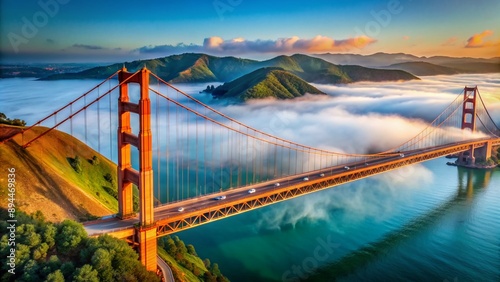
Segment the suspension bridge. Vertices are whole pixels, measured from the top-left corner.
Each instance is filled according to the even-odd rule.
[[[85,93],[31,126],[0,142],[4,143],[16,137],[20,146],[29,151],[31,144],[56,129],[72,135],[117,164],[118,200],[118,215],[89,223],[85,227],[89,235],[109,234],[126,240],[139,251],[141,262],[150,270],[156,270],[156,238],[264,206],[406,166],[449,155],[458,154],[457,164],[468,166],[491,158],[492,147],[500,145],[500,130],[489,113],[477,87],[466,87],[424,130],[403,144],[374,153],[355,154],[304,145],[272,135],[242,123],[207,105],[178,89],[147,69],[129,73],[124,67]],[[134,196],[139,198],[139,208],[134,210]]]

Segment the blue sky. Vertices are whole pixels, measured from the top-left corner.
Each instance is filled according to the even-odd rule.
[[[423,1],[411,0],[356,1],[338,0],[281,1],[245,0],[188,0],[182,1],[160,0],[145,1],[45,0],[34,1],[0,0],[1,62],[118,62],[144,58],[151,58],[186,52],[203,52],[221,56],[226,55],[262,59],[281,54],[304,53],[347,53],[370,54],[378,52],[403,52],[421,56],[445,55],[452,56],[491,57],[500,56],[500,21],[497,14],[500,9],[500,1],[494,0],[465,1],[461,0]]]

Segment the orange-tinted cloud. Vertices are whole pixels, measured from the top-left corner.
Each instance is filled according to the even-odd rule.
[[[366,36],[362,36],[339,40],[320,35],[310,39],[302,39],[296,36],[274,40],[247,40],[240,38],[224,40],[220,37],[212,37],[204,39],[203,49],[210,51],[241,53],[245,53],[249,52],[256,53],[279,53],[308,52],[320,52],[345,51],[355,49],[361,49],[376,42],[376,40]]]
[[[403,40],[407,41],[408,40],[411,38],[408,36],[403,36]]]
[[[500,41],[486,40],[485,41],[485,37],[489,37],[489,36],[493,35],[493,31],[489,30],[486,30],[480,33],[476,34],[475,34],[468,39],[465,48],[475,48],[488,47],[493,46],[500,45]]]

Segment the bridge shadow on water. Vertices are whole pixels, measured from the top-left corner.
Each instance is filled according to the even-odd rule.
[[[458,185],[456,194],[448,200],[430,211],[414,219],[400,228],[389,233],[384,236],[379,240],[354,251],[334,262],[318,268],[303,281],[335,281],[345,278],[359,270],[387,255],[390,251],[406,240],[413,237],[428,228],[437,223],[439,219],[451,211],[452,208],[471,200],[489,186],[491,175],[495,170],[476,170],[466,169],[458,167]]]

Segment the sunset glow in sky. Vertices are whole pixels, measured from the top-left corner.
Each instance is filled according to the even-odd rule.
[[[492,57],[500,57],[500,0],[444,0],[440,1],[424,0],[389,0],[377,1],[365,0],[357,1],[345,0],[273,1],[265,0],[193,0],[179,1],[159,0],[145,1],[45,0],[33,1],[1,0],[0,5],[0,47],[2,63],[25,62],[117,62],[159,57],[188,52],[201,52],[221,56],[227,55],[260,59],[270,58],[279,54],[309,53],[343,53],[370,54],[378,52],[395,53],[402,52],[419,56]]]

